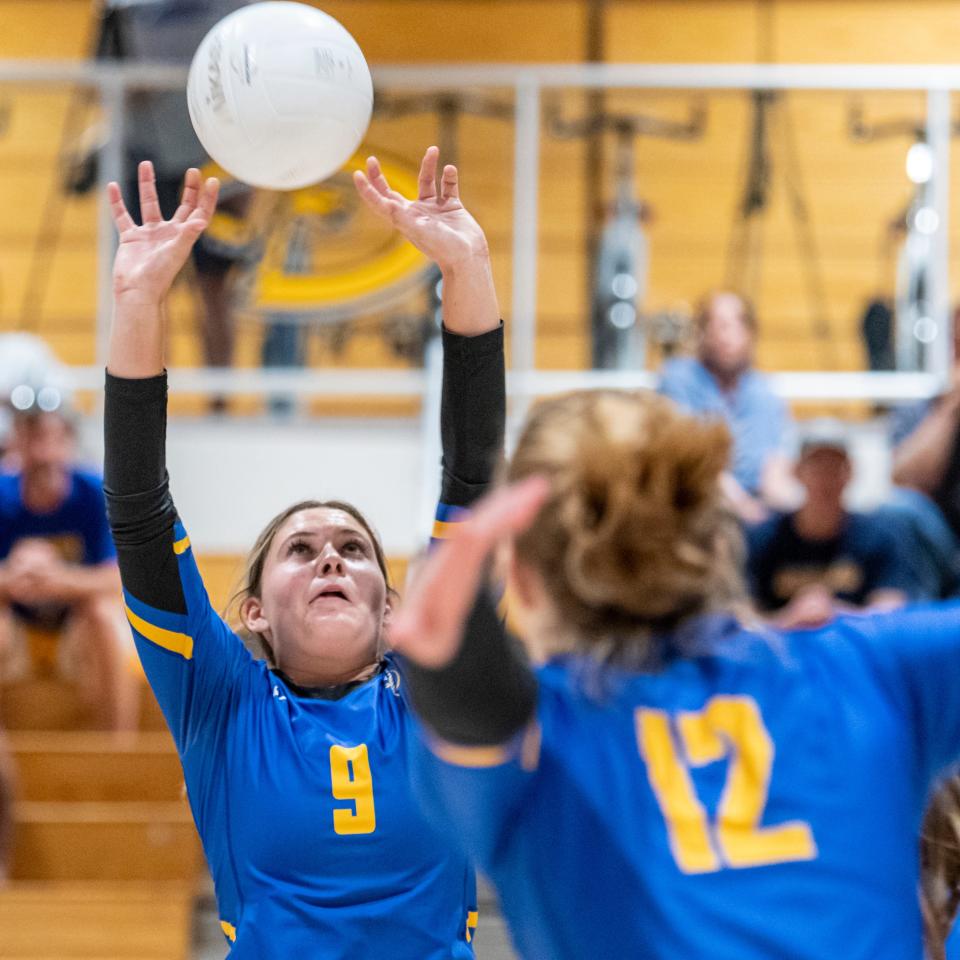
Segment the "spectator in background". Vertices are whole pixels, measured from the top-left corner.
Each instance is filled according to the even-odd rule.
[[[20,633],[46,641],[66,630],[68,647],[79,655],[80,676],[105,728],[132,729],[136,707],[135,678],[127,669],[125,652],[128,647],[114,548],[106,518],[101,476],[74,467],[74,425],[63,409],[44,412],[35,405],[15,412],[11,450],[12,472],[0,473],[0,651],[11,657]]]
[[[57,392],[58,402],[65,388],[66,373],[47,344],[39,337],[29,333],[18,332],[0,334],[0,470],[3,470],[3,459],[12,441],[13,413],[11,394],[16,390],[32,383],[37,389],[31,388],[33,398],[36,399],[36,390],[46,387]]]
[[[785,403],[773,393],[766,378],[753,367],[757,327],[754,309],[746,298],[730,290],[709,294],[702,302],[696,317],[698,341],[697,357],[672,358],[662,368],[659,391],[692,413],[722,417],[730,428],[734,441],[731,468],[723,479],[725,490],[738,514],[749,523],[760,522],[767,514],[767,508],[786,509],[796,503],[796,489],[786,448],[791,432],[791,419]]]
[[[223,17],[247,4],[250,0],[106,0],[97,48],[97,58],[147,64],[189,64],[204,35]],[[207,157],[195,134],[187,110],[183,90],[155,91],[134,92],[128,99],[125,131],[126,169],[136,171],[139,160],[150,159],[156,169],[158,198],[163,217],[170,218],[178,206],[184,168],[205,163]],[[198,291],[203,305],[200,330],[205,365],[222,368],[232,365],[235,337],[230,288],[232,268],[251,254],[245,243],[236,244],[225,238],[232,231],[212,230],[199,239],[192,253]],[[235,181],[226,183],[220,199],[219,220],[239,223],[246,214],[252,191]],[[139,192],[135,176],[124,185],[124,195],[132,215],[140,221]],[[216,412],[226,407],[223,398],[215,398],[211,406]]]
[[[844,504],[844,492],[853,476],[842,425],[821,422],[804,440],[794,474],[806,493],[805,503],[795,512],[774,517],[747,531],[749,580],[754,598],[760,610],[771,615],[774,624],[783,629],[819,626],[829,621],[839,609],[890,610],[917,596],[918,588],[900,542],[873,516],[848,511]]]
[[[959,309],[953,315],[954,363],[952,386],[943,395],[903,406],[894,411],[891,422],[891,441],[893,448],[893,481],[898,486],[884,510],[891,520],[914,530],[928,562],[939,576],[939,595],[946,596],[957,592],[960,546],[960,325]]]

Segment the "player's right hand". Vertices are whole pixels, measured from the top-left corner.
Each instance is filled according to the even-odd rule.
[[[163,300],[187,258],[193,245],[209,223],[215,209],[219,184],[216,178],[208,178],[202,185],[199,171],[195,167],[187,171],[181,203],[171,220],[163,220],[158,201],[153,165],[145,160],[138,167],[139,192],[143,223],[137,226],[127,210],[118,183],[112,182],[108,185],[107,194],[119,238],[119,243],[114,262],[113,281],[115,299],[155,304]]]

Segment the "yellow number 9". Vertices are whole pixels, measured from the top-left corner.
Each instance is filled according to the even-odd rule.
[[[368,834],[374,832],[376,824],[372,777],[366,744],[362,744],[354,747],[330,746],[330,761],[332,792],[335,799],[353,802],[353,808],[336,808],[333,812],[334,829],[338,835]]]

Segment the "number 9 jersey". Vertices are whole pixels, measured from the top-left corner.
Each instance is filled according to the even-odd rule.
[[[251,655],[209,604],[185,530],[178,521],[167,551],[178,568],[186,610],[180,614],[146,605],[126,589],[127,612],[142,662],[169,725],[181,758],[190,803],[215,884],[223,931],[231,945],[230,960],[322,957],[327,960],[381,956],[408,960],[449,960],[473,957],[471,942],[477,921],[473,872],[465,858],[423,820],[409,786],[407,744],[414,724],[399,674],[388,656],[377,676],[316,698],[284,681]]]
[[[841,619],[824,629],[784,635],[746,630],[728,615],[699,618],[673,640],[679,653],[654,672],[626,672],[574,655],[555,658],[537,671],[537,705],[529,725],[502,746],[472,747],[443,742],[424,731],[413,770],[424,806],[447,829],[456,829],[497,890],[516,944],[524,958],[604,958],[780,960],[920,960],[923,954],[918,887],[920,826],[931,785],[960,755],[960,605]]]

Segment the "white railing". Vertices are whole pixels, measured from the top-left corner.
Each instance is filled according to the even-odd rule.
[[[508,385],[519,409],[536,394],[588,386],[649,384],[649,373],[571,371],[539,372],[534,369],[537,299],[539,145],[541,133],[541,93],[546,89],[601,88],[681,90],[825,90],[924,91],[927,96],[927,138],[934,155],[933,205],[938,214],[938,226],[933,237],[934,263],[931,301],[940,333],[927,352],[928,374],[781,374],[774,381],[784,396],[796,399],[841,400],[863,399],[886,400],[929,396],[945,378],[950,361],[948,265],[950,132],[950,94],[960,88],[960,67],[945,65],[915,66],[885,65],[810,66],[802,65],[647,65],[626,64],[534,65],[453,65],[381,66],[373,71],[379,89],[512,89],[516,98],[514,176],[513,293],[511,319],[512,375]],[[187,72],[181,67],[0,60],[0,84],[84,86],[98,91],[112,135],[99,165],[100,186],[122,178],[124,99],[128,90],[183,89]],[[302,371],[222,371],[202,369],[175,372],[170,381],[174,391],[214,393],[284,392],[292,395],[363,394],[422,396],[426,388],[424,373],[373,370],[352,372]],[[110,270],[114,242],[109,210],[101,199],[98,241],[97,359],[103,363],[110,306]],[[78,388],[97,389],[102,366],[73,370]]]

